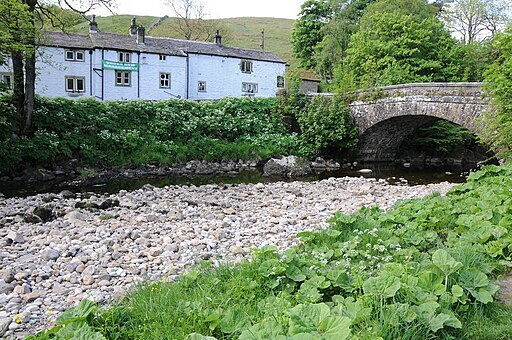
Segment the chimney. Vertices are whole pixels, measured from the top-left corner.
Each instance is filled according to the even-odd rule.
[[[136,17],[134,16],[131,21],[131,25],[129,29],[129,32],[130,36],[134,36],[138,33],[137,32]]]
[[[90,27],[89,30],[90,33],[97,33],[98,31],[98,25],[95,19],[95,15],[92,15],[92,19],[89,24]]]
[[[142,45],[144,45],[145,41],[145,28],[141,25],[142,26],[138,26],[136,30],[137,38],[137,44]]]
[[[261,32],[260,48],[263,50],[265,49],[265,33],[263,28]]]
[[[215,43],[219,46],[221,46],[222,45],[221,40],[222,40],[222,36],[219,34],[219,30],[217,30],[214,39],[215,37]]]

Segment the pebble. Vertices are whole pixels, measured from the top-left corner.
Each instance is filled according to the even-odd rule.
[[[85,298],[101,301],[119,299],[137,283],[146,279],[173,278],[198,261],[209,260],[216,264],[229,260],[236,262],[250,255],[251,249],[272,244],[283,249],[297,244],[296,233],[307,230],[314,230],[327,227],[327,219],[338,211],[350,214],[364,206],[375,205],[387,210],[399,199],[422,197],[435,192],[445,193],[454,185],[449,182],[411,187],[402,181],[398,186],[368,178],[331,178],[313,182],[282,182],[232,185],[214,184],[200,186],[188,185],[159,188],[149,185],[134,191],[123,190],[116,194],[43,194],[22,198],[0,198],[0,216],[7,216],[0,225],[0,318],[0,337],[22,337],[44,329],[53,322],[60,313]],[[28,208],[43,206],[51,210],[51,219],[24,219]],[[11,321],[16,314],[25,315],[25,320],[19,324]]]

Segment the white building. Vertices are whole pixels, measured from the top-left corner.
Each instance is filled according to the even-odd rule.
[[[134,17],[129,35],[98,32],[96,23],[93,17],[90,33],[86,35],[57,32],[46,32],[40,44],[37,65],[36,93],[50,97],[66,97],[71,98],[92,97],[102,100],[146,99],[153,100],[176,98],[184,98],[194,100],[244,96],[267,97],[274,97],[278,89],[284,87],[285,62],[268,51],[235,48],[222,45],[220,35],[216,35],[214,43],[145,36],[145,28],[136,26]],[[9,66],[0,66],[0,81],[12,82],[12,72]]]

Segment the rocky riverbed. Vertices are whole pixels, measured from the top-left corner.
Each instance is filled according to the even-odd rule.
[[[420,186],[392,185],[383,180],[346,177],[329,179],[313,182],[285,182],[231,185],[177,186],[158,188],[147,185],[139,190],[108,195],[76,194],[66,191],[59,194],[44,194],[23,198],[0,198],[0,337],[19,338],[51,326],[54,319],[64,310],[85,298],[103,302],[121,298],[136,283],[144,280],[171,279],[200,259],[209,259],[215,261],[236,261],[249,254],[252,248],[270,244],[285,248],[297,243],[296,234],[301,231],[322,228],[327,225],[327,219],[338,211],[350,213],[364,206],[378,205],[383,208],[389,208],[399,199],[421,197],[436,191],[444,193],[453,185],[447,182]]]

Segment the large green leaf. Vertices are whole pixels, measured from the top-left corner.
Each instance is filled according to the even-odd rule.
[[[445,326],[447,326],[460,329],[462,326],[461,322],[454,316],[442,313],[441,313],[432,318],[429,323],[429,328],[434,332],[436,332],[441,329]]]
[[[448,276],[454,273],[459,269],[463,267],[462,263],[455,260],[446,250],[442,249],[437,249],[432,256],[432,261],[435,266],[440,270],[443,275]]]
[[[301,304],[296,306],[290,310],[290,321],[289,334],[292,335],[303,333],[309,333],[316,332],[319,326],[326,318],[330,316],[330,310],[328,306],[323,303],[318,304],[313,304],[307,305]]]
[[[400,279],[385,272],[380,275],[376,277],[370,278],[363,283],[363,289],[365,294],[380,296],[387,298],[392,298],[401,287],[401,283]]]
[[[66,325],[76,321],[82,321],[87,319],[91,314],[95,313],[98,309],[97,305],[95,302],[88,300],[82,300],[78,305],[74,307],[67,310],[57,318],[57,323],[62,325]]]
[[[352,320],[347,317],[341,316],[331,316],[321,321],[318,327],[318,331],[323,335],[324,335],[325,339],[342,340],[346,339],[350,336],[351,332],[350,327]]]

